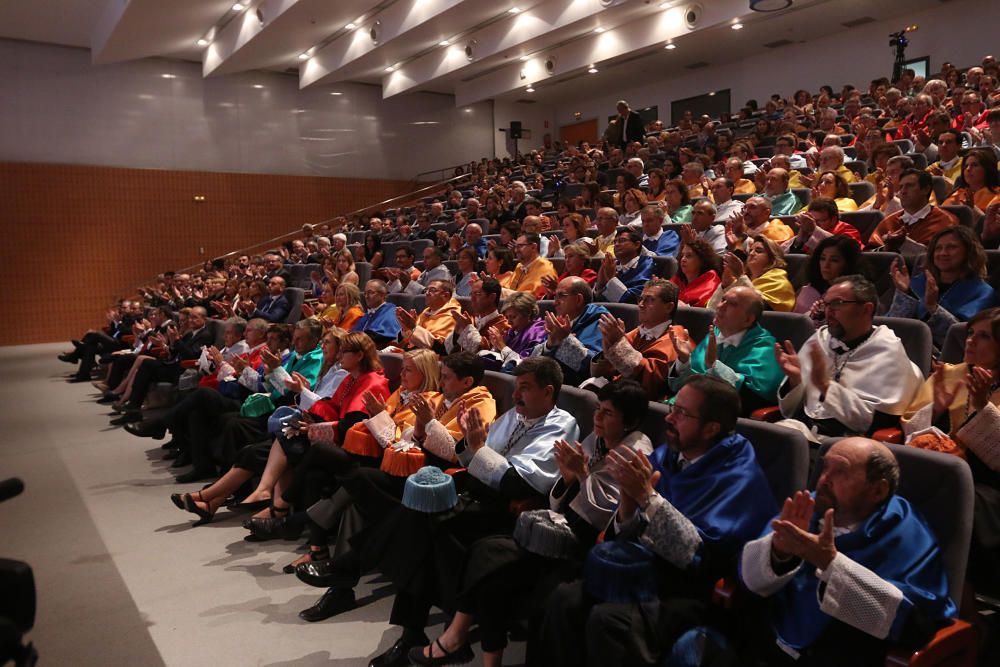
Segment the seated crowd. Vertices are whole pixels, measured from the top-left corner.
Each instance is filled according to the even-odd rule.
[[[599,145],[546,146],[517,159],[474,162],[441,199],[303,229],[302,236],[262,255],[236,254],[192,272],[167,273],[109,311],[105,328],[87,332],[61,360],[79,365],[72,382],[96,381],[118,424],[135,436],[161,439],[182,484],[210,481],[202,490],[172,494],[172,504],[207,524],[220,511],[247,512],[248,541],[304,538],[306,551],[283,569],[325,593],[299,617],[317,622],[356,608],[355,588],[364,574],[378,569],[396,590],[390,620],[402,633],[372,666],[472,662],[471,640],[478,636],[484,665],[500,665],[511,631],[526,637],[530,665],[875,665],[893,648],[918,649],[958,616],[974,617],[973,592],[1000,595],[1000,316],[989,254],[1000,242],[1000,96],[996,61],[988,57],[980,67],[942,72],[942,80],[873,80],[869,88],[772,97],[761,112],[751,103],[736,120],[683,117],[676,128],[646,127],[623,101]],[[951,454],[967,462],[976,488],[966,599],[951,599],[941,545],[919,510],[901,494],[898,457],[880,439]],[[807,444],[818,477],[814,488],[776,498],[740,418],[774,422]],[[735,581],[747,599],[742,612],[712,603],[717,580]],[[424,633],[433,605],[450,614],[445,630],[434,640]],[[925,330],[933,360],[906,343],[914,325]],[[150,409],[150,394],[165,395],[164,382],[174,387],[164,408]],[[566,410],[566,397],[590,401],[588,410]],[[949,359],[945,353],[956,332],[965,345]],[[648,424],[658,408],[667,416],[652,434]]]

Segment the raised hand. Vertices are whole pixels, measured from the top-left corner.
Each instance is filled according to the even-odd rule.
[[[544,275],[541,279],[542,286],[546,291],[546,295],[549,299],[553,296],[557,288],[558,280],[555,276],[549,275]]]
[[[830,379],[828,370],[826,357],[819,345],[814,344],[810,346],[808,353],[811,365],[810,374],[810,383],[820,392],[821,396],[825,395],[830,383]]]
[[[691,225],[686,225],[680,228],[680,235],[682,240],[685,244],[689,244],[698,238],[697,232]]]
[[[984,241],[990,241],[1000,236],[1000,200],[996,200],[987,207],[983,224],[982,237]]]
[[[561,243],[559,238],[557,235],[549,236],[548,252],[548,256],[551,257],[555,256],[561,248]]]
[[[598,273],[597,282],[602,285],[606,285],[609,281],[615,277],[617,272],[615,258],[610,255],[606,255],[603,259]]]
[[[460,333],[468,326],[472,325],[472,316],[462,311],[453,311],[452,316],[455,322],[454,332]]]
[[[909,273],[905,263],[902,258],[897,258],[893,263],[890,269],[891,276],[895,289],[902,293],[909,293],[911,282]]]
[[[416,418],[416,422],[419,426],[421,430],[434,418],[433,410],[431,405],[427,399],[421,394],[415,394],[410,400],[409,405],[413,412]]]
[[[816,225],[815,219],[812,216],[805,213],[801,213],[796,216],[795,220],[799,229],[799,237],[806,240],[810,238],[815,231]]]
[[[312,318],[315,314],[315,310],[311,305],[307,303],[303,303],[301,306],[301,314],[303,318]]]
[[[402,329],[406,331],[412,331],[416,326],[418,316],[415,310],[408,310],[401,307],[397,307],[396,312],[397,318]]]
[[[704,360],[705,368],[708,369],[712,368],[717,360],[717,354],[718,346],[714,328],[709,329]]]
[[[463,402],[459,407],[459,424],[464,436],[467,446],[471,451],[476,452],[485,445],[487,433],[487,427],[478,411],[466,409],[465,405]]]
[[[606,350],[615,344],[625,336],[625,326],[623,321],[609,314],[604,314],[601,317],[598,325],[603,337],[603,349]]]
[[[242,356],[238,356],[230,359],[229,364],[233,367],[234,371],[238,374],[242,373],[243,370],[248,367],[248,363],[246,359]]]
[[[545,313],[545,329],[548,335],[548,342],[551,343],[550,348],[558,347],[571,333],[571,324],[569,318],[565,316],[560,316],[551,311]]]
[[[218,348],[213,345],[206,348],[207,354],[210,360],[217,366],[223,364],[223,357],[221,352]]]
[[[386,409],[386,403],[370,391],[365,391],[362,397],[362,401],[366,412],[370,417],[373,417]]]
[[[498,352],[502,351],[506,344],[503,336],[495,326],[490,326],[487,331],[487,337],[492,349]]]
[[[792,343],[788,339],[784,343],[784,347],[780,344],[775,343],[775,358],[780,368],[787,378],[790,386],[793,387],[800,385],[802,379],[801,374],[801,363]]]
[[[799,491],[784,501],[780,516],[772,522],[772,527],[780,521],[805,531],[809,526],[815,507],[814,497],[807,491]],[[772,537],[772,552],[781,559],[792,557],[793,544],[788,542],[785,538],[785,533],[779,534],[776,530]]]
[[[645,455],[625,448],[609,452],[607,458],[611,474],[618,484],[624,502],[626,498],[635,506],[644,507],[655,493],[655,486],[660,477],[660,471],[654,471],[651,464]]]
[[[554,454],[561,475],[565,483],[569,484],[575,481],[581,481],[587,477],[589,473],[586,457],[583,452],[582,445],[578,442],[574,445],[564,440],[557,440],[554,444]]]
[[[939,302],[939,287],[934,277],[930,271],[925,271],[926,282],[924,299],[926,309],[929,314],[934,314],[938,308]]]
[[[945,371],[945,365],[938,363],[934,365],[933,376],[933,416],[935,420],[944,414],[948,412],[954,400],[961,383],[957,382],[950,389],[946,386]]]
[[[281,365],[281,358],[266,348],[261,349],[261,358],[267,372],[273,372],[277,367]]]
[[[966,380],[966,384],[969,396],[969,405],[976,411],[982,410],[989,401],[993,386],[995,376],[994,372],[980,367],[970,367]]]
[[[797,557],[820,569],[826,569],[836,556],[837,552],[834,541],[833,529],[834,525],[834,511],[831,507],[824,516],[822,531],[818,534],[813,534],[789,521],[777,520],[772,522],[775,538],[779,540],[787,554]]]
[[[675,329],[671,328],[668,332],[678,360],[683,364],[689,363],[691,355],[695,346],[686,327],[680,334]]]

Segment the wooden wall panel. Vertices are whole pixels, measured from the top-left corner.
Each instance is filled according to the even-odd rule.
[[[162,271],[187,266],[279,235],[406,192],[408,183],[398,181],[111,168],[71,165],[0,163],[0,224],[4,233],[0,258],[0,285],[3,292],[0,322],[0,346],[68,340],[99,324],[107,304]],[[194,195],[205,195],[206,202],[194,202]]]

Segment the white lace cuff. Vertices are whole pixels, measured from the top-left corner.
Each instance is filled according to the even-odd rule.
[[[743,581],[750,591],[763,597],[771,596],[783,588],[789,581],[795,577],[801,567],[801,564],[787,573],[780,575],[774,572],[771,561],[772,555],[772,535],[770,534],[747,543],[744,547],[741,557],[741,573]]]
[[[446,427],[436,419],[432,419],[425,427],[426,436],[424,440],[423,446],[425,450],[445,460],[455,462],[458,460],[455,452],[456,441]]]
[[[656,493],[650,501],[643,513],[647,523],[639,541],[666,561],[681,569],[685,569],[692,563],[702,543],[701,538],[694,524],[663,497]]]
[[[901,420],[902,429],[907,437],[907,443],[911,436],[918,432],[931,428],[933,424],[933,402],[931,402],[921,408],[908,419]]]
[[[510,467],[508,460],[503,455],[484,445],[474,455],[468,465],[468,473],[494,489],[498,489],[503,476]]]
[[[589,353],[589,351],[577,337],[571,334],[556,348],[554,356],[556,360],[562,363],[566,366],[576,371],[582,370]]]
[[[827,586],[820,601],[820,610],[835,618],[880,639],[887,638],[894,623],[898,609],[905,598],[901,590],[872,571],[839,552],[825,570],[817,570],[816,574],[819,579],[826,582]]]
[[[1000,442],[996,435],[1000,430],[1000,410],[989,402],[984,408],[976,413],[960,428],[956,434],[957,439],[980,458],[991,470],[1000,471]]]
[[[604,301],[619,302],[621,298],[627,291],[627,286],[617,277],[613,277],[606,285],[602,293]]]
[[[470,323],[462,331],[458,336],[458,344],[462,351],[477,353],[479,351],[482,338],[480,331]]]
[[[287,379],[291,379],[291,376],[283,366],[280,366],[266,376],[268,383],[279,393],[283,393],[287,390],[284,381]]]
[[[709,370],[708,369],[707,375],[716,377],[724,381],[728,384],[734,387],[738,386],[740,378],[740,374],[735,371],[722,362],[717,360]]]
[[[397,426],[389,414],[384,410],[374,416],[365,420],[365,426],[381,447],[384,449],[397,440]]]
[[[624,336],[613,345],[604,351],[604,356],[615,368],[622,376],[629,377],[642,364],[643,355],[630,344]]]

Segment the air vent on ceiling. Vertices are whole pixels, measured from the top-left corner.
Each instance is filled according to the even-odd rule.
[[[869,16],[865,16],[850,21],[842,22],[843,27],[852,28],[871,23],[875,21],[875,19]]]
[[[515,102],[522,104],[535,104],[537,100],[529,99],[519,99]]]
[[[685,68],[691,70],[700,69],[705,67],[709,67],[710,63],[703,61],[692,63],[685,66]]]
[[[789,45],[795,43],[791,40],[785,39],[782,39],[766,43],[762,46],[772,49],[778,48]]]

